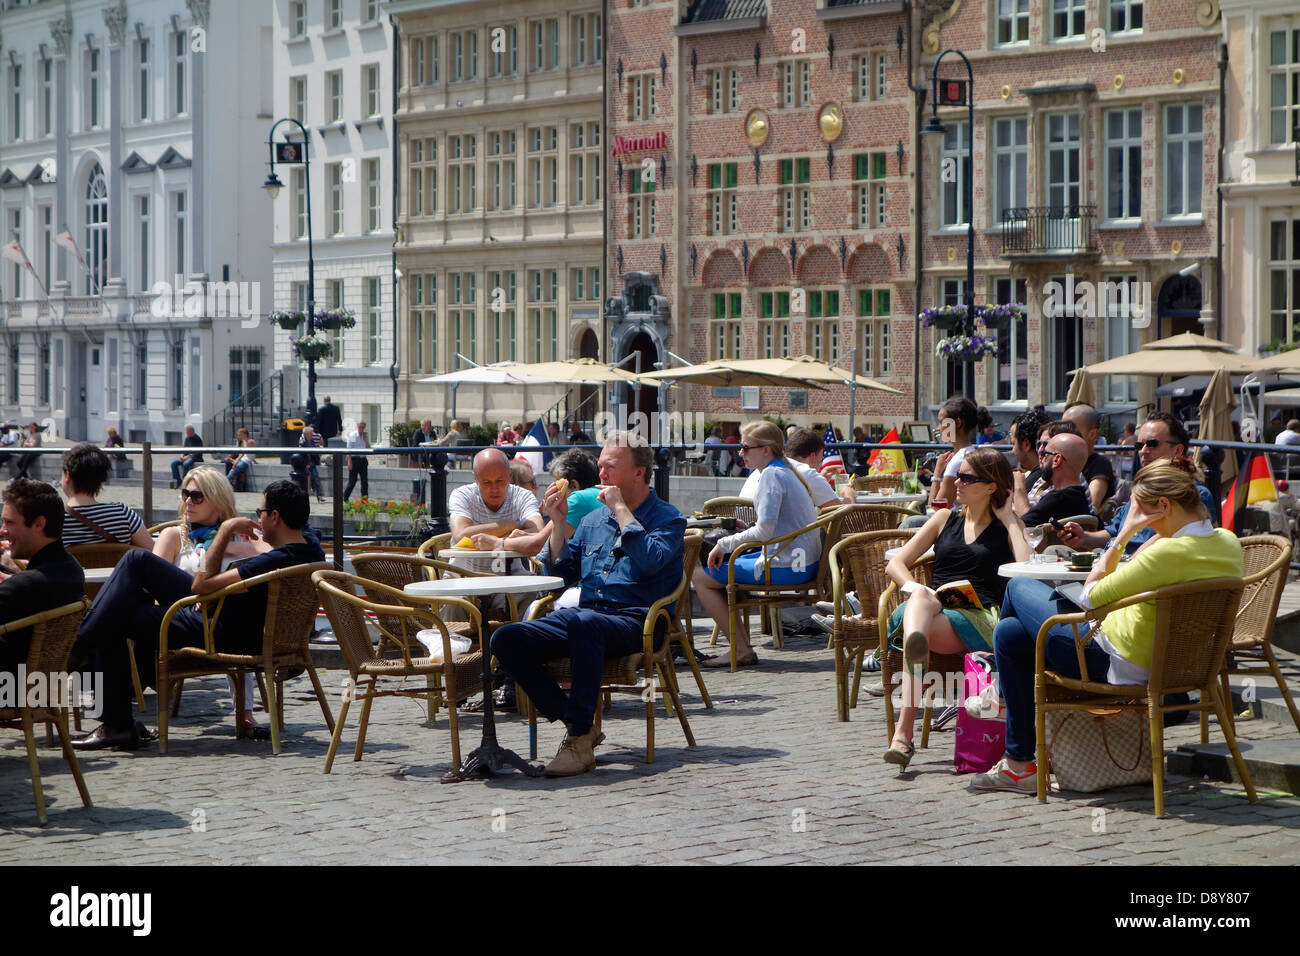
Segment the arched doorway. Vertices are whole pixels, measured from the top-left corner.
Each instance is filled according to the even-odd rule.
[[[585,421],[593,420],[598,409],[599,386],[591,385],[582,385],[579,391],[579,417]],[[578,351],[581,358],[599,359],[599,338],[593,330],[587,328],[580,337]]]
[[[1200,281],[1194,276],[1173,275],[1162,284],[1157,302],[1158,336],[1162,338],[1186,332],[1202,333],[1202,327],[1199,322],[1202,306],[1202,287]]]
[[[642,373],[653,371],[655,364],[661,360],[654,340],[649,333],[642,331],[637,333],[628,341],[624,357],[640,352],[639,369]],[[654,414],[657,410],[657,389],[646,387],[638,389],[627,385],[626,398],[629,419],[638,412],[644,414],[647,422],[654,421]],[[621,367],[634,373],[638,368],[637,359],[633,358],[625,362]]]

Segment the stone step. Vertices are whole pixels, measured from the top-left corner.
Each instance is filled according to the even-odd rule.
[[[1254,786],[1260,791],[1278,791],[1300,795],[1300,739],[1279,739],[1255,741],[1246,740],[1238,736],[1238,745]],[[1225,741],[1204,744],[1184,744],[1166,757],[1167,773],[1214,780],[1239,782],[1235,765]]]

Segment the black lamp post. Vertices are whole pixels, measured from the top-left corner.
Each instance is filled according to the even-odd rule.
[[[282,118],[273,125],[268,138],[269,160],[270,171],[263,187],[272,201],[276,199],[283,184],[274,171],[277,163],[304,165],[307,238],[308,277],[307,298],[307,335],[313,331],[315,319],[314,266],[310,190],[309,136],[303,124],[294,118]],[[307,357],[309,392],[307,407],[309,419],[314,423],[317,409],[315,359],[314,353]],[[302,143],[297,143],[287,140],[278,144],[274,141],[275,131],[283,123],[295,124],[302,134]]]
[[[973,106],[973,74],[970,63],[963,52],[946,48],[935,61],[932,73],[932,116],[921,132],[943,135],[946,131],[938,116],[938,106],[968,106],[968,140],[965,167],[962,173],[962,182],[964,193],[964,212],[967,222],[966,315],[960,330],[961,334],[973,336],[975,332],[974,254],[973,199],[972,189],[974,113]],[[940,63],[950,53],[960,56],[968,72],[968,81],[950,80],[940,81],[937,74]],[[970,399],[975,400],[974,377],[974,362],[968,357],[963,360],[963,391]]]

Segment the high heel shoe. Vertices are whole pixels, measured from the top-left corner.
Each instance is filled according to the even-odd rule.
[[[905,772],[911,760],[915,754],[915,747],[911,742],[895,737],[891,742],[890,748],[885,751],[883,758],[886,763],[898,765],[900,774]],[[905,748],[899,749],[895,744],[903,744]]]
[[[928,639],[925,633],[921,631],[915,631],[906,635],[903,644],[904,671],[918,681],[922,680],[929,652]]]

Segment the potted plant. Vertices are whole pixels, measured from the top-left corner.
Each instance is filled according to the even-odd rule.
[[[338,307],[333,309],[317,310],[314,323],[315,328],[322,330],[336,330],[342,328],[349,329],[355,327],[356,323],[355,313],[352,309],[344,307]]]
[[[953,362],[978,361],[988,355],[994,355],[997,351],[996,339],[977,333],[973,335],[955,335],[940,339],[936,345],[936,355]]]
[[[307,312],[299,310],[275,310],[270,315],[270,320],[282,329],[290,331],[295,330],[307,320]]]
[[[330,355],[332,351],[332,345],[326,337],[314,334],[309,334],[294,339],[292,343],[295,355],[306,361],[317,361]]]
[[[922,327],[933,327],[943,331],[950,331],[966,320],[967,309],[964,305],[948,305],[925,309],[917,315]]]
[[[1026,315],[1025,305],[1018,303],[977,306],[976,313],[978,318],[986,328],[998,330],[1006,330],[1012,321],[1023,321]]]

